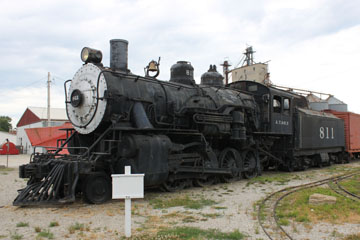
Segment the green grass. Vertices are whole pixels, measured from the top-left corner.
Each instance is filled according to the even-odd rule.
[[[159,237],[165,237],[165,239],[219,239],[217,240],[226,239],[243,239],[247,236],[237,231],[239,230],[232,231],[234,232],[225,233],[215,229],[210,229],[204,230],[199,228],[189,227],[176,227],[176,228],[160,230],[157,235]]]
[[[8,236],[4,235],[0,235],[0,239],[6,238]]]
[[[288,226],[290,222],[288,222],[290,221],[284,218],[280,218],[278,221],[279,225],[286,226]]]
[[[38,237],[42,237],[50,239],[53,239],[54,238],[54,234],[50,232],[50,230],[48,229],[43,231],[42,231],[38,233]]]
[[[354,167],[342,164],[340,165],[334,165],[326,168],[321,171],[323,171],[331,173],[343,174],[349,172],[360,170],[360,167]]]
[[[10,237],[11,237],[12,240],[19,240],[23,238],[23,235],[17,233],[17,231],[14,232],[16,233],[11,233]]]
[[[360,196],[360,176],[356,175],[358,176],[352,177],[354,178],[349,179],[339,182],[340,185],[345,189],[350,192],[359,196]]]
[[[360,240],[360,233],[356,234],[352,234],[347,236],[342,240]]]
[[[156,209],[160,209],[173,207],[182,206],[185,208],[194,209],[200,209],[206,206],[208,206],[216,204],[217,202],[213,200],[203,198],[199,199],[193,199],[186,195],[187,196],[179,197],[180,198],[162,199],[158,198],[150,200],[150,204]]]
[[[85,228],[84,224],[81,224],[77,222],[76,223],[68,227],[68,230],[70,234],[72,234],[76,231],[78,230],[82,231],[86,229]]]
[[[28,227],[29,225],[29,223],[25,222],[20,222],[16,224],[16,227]]]
[[[0,168],[0,172],[6,172],[13,171],[16,169],[14,168],[10,168],[2,167],[4,168]]]
[[[214,206],[213,208],[217,210],[222,210],[227,209],[227,207],[221,206]]]
[[[260,184],[272,183],[276,183],[280,185],[283,185],[287,183],[291,180],[298,179],[300,179],[301,178],[297,175],[292,174],[288,173],[277,173],[273,174],[268,174],[256,177],[256,178],[249,179],[246,185],[247,186],[248,186],[255,183]]]
[[[206,214],[200,214],[204,217],[209,218],[216,218],[222,216],[221,214],[217,213],[210,213]]]
[[[284,219],[288,220],[291,219],[298,222],[316,222],[321,221],[333,223],[350,223],[359,221],[360,217],[360,204],[347,198],[337,194],[330,189],[326,188],[317,187],[317,188],[306,189],[299,192],[294,193],[284,198],[276,210],[276,214],[279,220]],[[336,197],[337,199],[336,204],[309,205],[309,199],[310,195],[315,194],[313,193],[317,193]]]
[[[54,227],[59,226],[59,223],[56,221],[52,221],[54,222],[50,222],[49,227]]]
[[[183,217],[182,222],[186,223],[195,222],[198,220],[194,217],[192,216],[188,216],[184,218]]]

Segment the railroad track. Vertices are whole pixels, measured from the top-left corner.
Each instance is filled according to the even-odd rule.
[[[339,179],[341,180],[332,181],[328,182],[328,186],[334,191],[338,194],[348,198],[354,201],[360,201],[360,196],[355,194],[351,192],[350,192],[341,186],[340,183],[343,179]],[[355,175],[357,175],[356,173]]]
[[[258,206],[258,220],[259,224],[269,239],[275,240],[290,239],[294,239],[290,234],[285,231],[283,227],[279,223],[279,219],[276,215],[276,209],[282,199],[289,195],[293,193],[304,189],[311,188],[322,185],[332,182],[337,186],[339,192],[341,191],[346,192],[347,196],[349,196],[348,192],[337,183],[360,173],[360,171],[350,173],[341,175],[313,182],[296,186],[290,187],[285,188],[271,194],[264,199]],[[360,197],[355,195],[356,197],[353,196],[353,198]],[[355,194],[350,193],[351,196]]]

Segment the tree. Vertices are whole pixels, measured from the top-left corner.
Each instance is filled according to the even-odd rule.
[[[12,127],[11,123],[10,123],[12,119],[10,117],[6,116],[0,116],[0,131],[10,132],[8,131],[12,129]]]

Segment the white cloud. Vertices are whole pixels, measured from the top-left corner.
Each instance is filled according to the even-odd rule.
[[[20,118],[28,106],[47,107],[47,95],[46,78],[38,87],[32,86],[27,87],[23,88],[17,88],[8,90],[2,92],[0,99],[0,115],[6,115],[12,117],[12,125],[14,129]],[[51,89],[51,102],[50,100],[51,107],[60,108],[65,108],[65,99],[62,88],[58,86],[52,86]]]
[[[360,24],[359,26],[346,29],[336,33],[311,39],[285,49],[277,49],[279,52],[273,54],[277,57],[270,63],[272,80],[279,85],[283,85],[293,87],[333,94],[348,104],[351,111],[360,112],[360,101],[358,101],[358,87],[360,86],[358,78],[358,70],[360,66],[358,59],[360,59],[360,47],[358,43],[360,39]]]
[[[270,66],[273,81],[279,84],[333,93],[349,104],[351,110],[360,112],[356,99],[349,96],[356,96],[355,90],[359,55],[360,2],[354,1],[326,0],[298,0],[294,1],[278,0],[268,1],[232,0],[170,1],[161,0],[119,1],[74,1],[68,0],[56,1],[34,0],[1,1],[0,18],[0,51],[2,55],[0,59],[0,73],[4,94],[0,98],[0,112],[16,118],[30,105],[46,106],[46,92],[44,83],[38,90],[30,84],[46,78],[47,72],[55,73],[59,78],[57,82],[58,95],[53,94],[54,102],[62,102],[63,95],[61,79],[70,79],[81,65],[80,52],[82,47],[87,46],[102,50],[105,65],[109,65],[109,40],[113,38],[121,38],[129,40],[129,67],[134,73],[142,75],[143,69],[150,60],[162,57],[160,79],[169,80],[169,69],[178,59],[191,61],[195,69],[195,76],[198,82],[202,73],[207,71],[209,64],[219,64],[226,56],[234,65],[239,61],[246,44],[253,45],[256,51],[256,61],[266,61],[271,59]],[[339,79],[346,84],[346,88],[339,87]],[[37,95],[28,94],[29,90]]]

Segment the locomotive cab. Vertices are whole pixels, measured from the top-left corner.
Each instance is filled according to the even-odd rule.
[[[260,107],[261,111],[261,126],[260,131],[272,134],[276,134],[289,135],[293,134],[293,125],[292,120],[295,107],[307,107],[307,103],[305,98],[301,96],[285,91],[264,85],[260,83],[252,81],[239,81],[229,84],[229,87],[244,91],[245,91],[254,95],[255,100]]]

